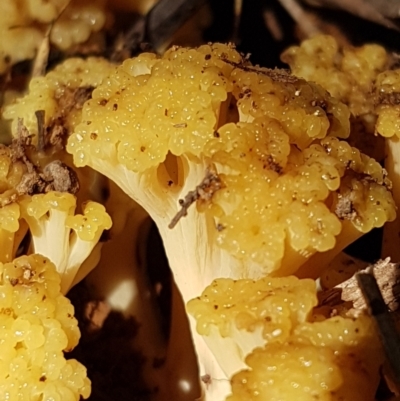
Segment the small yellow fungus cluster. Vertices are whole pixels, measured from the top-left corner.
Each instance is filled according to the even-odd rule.
[[[12,162],[12,153],[10,148],[0,144],[0,234],[0,262],[12,262],[19,244],[26,232],[25,228],[20,226],[20,206],[15,202],[19,196],[17,189],[16,189],[26,171],[26,167],[22,162]]]
[[[376,128],[377,133],[387,138],[395,137],[400,137],[400,70],[390,70],[382,73],[377,77],[375,87],[377,98],[377,105],[376,110],[378,117]]]
[[[54,164],[50,169],[54,174],[46,175],[46,168],[42,171],[30,161],[28,154],[32,154],[34,148],[19,137],[8,147],[0,145],[0,328],[1,332],[0,357],[0,399],[13,401],[43,399],[75,401],[89,396],[91,384],[86,375],[86,369],[78,361],[65,359],[63,352],[70,351],[77,345],[80,335],[73,307],[64,295],[73,284],[84,276],[83,271],[87,272],[96,265],[96,260],[89,260],[89,256],[98,254],[100,237],[104,230],[111,228],[111,220],[103,206],[94,202],[87,202],[82,208],[82,214],[75,214],[77,201],[75,196],[67,192],[57,192],[50,189],[57,180],[69,181],[70,175],[58,176]],[[58,167],[68,173],[68,168],[59,161]],[[17,258],[21,253],[26,255]]]
[[[33,137],[33,142],[37,144],[38,128],[38,121],[35,111],[44,110],[44,125],[49,132],[55,124],[70,132],[81,120],[81,108],[83,104],[91,95],[93,88],[100,84],[106,77],[112,73],[115,67],[109,62],[100,58],[91,58],[85,59],[73,58],[67,60],[48,73],[46,76],[33,78],[30,82],[28,95],[22,97],[6,108],[3,114],[4,118],[13,120],[13,135],[17,136],[18,124],[18,118],[23,120],[24,125]]]
[[[317,304],[316,288],[313,280],[306,279],[300,280],[294,277],[264,278],[256,281],[250,280],[242,280],[218,279],[205,289],[201,296],[190,301],[187,306],[188,312],[196,318],[198,331],[208,344],[213,338],[219,345],[213,351],[224,370],[232,378],[232,394],[226,401],[252,399],[290,401],[294,399],[301,401],[323,400],[332,401],[346,400],[373,401],[378,379],[378,372],[382,359],[377,338],[370,318],[363,314],[355,318],[339,316],[327,319],[323,318],[313,321],[312,310]],[[365,383],[364,387],[353,387],[355,383]],[[245,359],[246,369],[243,369],[243,358],[247,354]]]
[[[38,399],[49,400],[78,401],[80,397],[87,398],[90,393],[90,382],[86,375],[86,368],[75,360],[66,360],[62,351],[71,351],[78,343],[80,336],[77,321],[73,316],[74,310],[69,300],[60,293],[60,277],[50,260],[40,255],[33,254],[18,258],[9,263],[0,263],[0,329],[1,333],[0,356],[0,399],[12,401],[30,401]]]
[[[281,57],[283,61],[289,64],[293,74],[303,78],[317,83],[327,90],[334,97],[349,106],[350,111],[356,116],[369,113],[374,111],[374,99],[370,95],[373,90],[373,86],[379,73],[386,70],[390,62],[390,57],[382,46],[370,44],[355,48],[350,47],[340,48],[337,42],[333,37],[326,35],[320,35],[304,41],[300,45],[291,47],[284,52]]]
[[[355,319],[345,318],[337,316],[320,322],[308,322],[297,325],[291,335],[285,341],[270,343],[263,348],[259,348],[245,358],[248,369],[233,376],[232,383],[232,395],[228,397],[226,401],[254,400],[289,401],[293,400],[306,401],[320,400],[325,401],[373,401],[379,378],[379,367],[382,362],[382,358],[374,329],[370,318],[362,315]]]
[[[101,246],[98,242],[103,231],[109,229],[112,225],[110,216],[105,211],[105,207],[95,202],[89,202],[83,206],[83,214],[74,215],[76,204],[76,198],[71,194],[51,191],[45,194],[40,194],[22,197],[20,201],[22,218],[26,221],[29,227],[35,252],[45,255],[56,265],[57,270],[61,275],[62,291],[64,295],[74,282],[75,277],[82,265],[96,247]],[[95,266],[88,266],[89,271]]]
[[[87,41],[92,33],[100,31],[106,22],[105,0],[92,0],[83,2],[76,0],[52,0],[48,1],[38,0],[2,0],[0,4],[0,34],[2,38],[0,45],[0,73],[4,73],[10,66],[21,61],[34,58],[36,52],[46,34],[46,30],[54,22],[50,35],[51,42],[62,50],[66,50],[72,46]]]
[[[269,342],[279,341],[288,337],[295,325],[306,321],[312,309],[317,303],[314,280],[306,279],[300,280],[292,276],[280,278],[274,278],[266,277],[256,281],[243,279],[239,280],[226,279],[222,278],[216,280],[204,290],[200,297],[191,300],[188,304],[188,310],[196,319],[198,332],[203,335],[210,335],[212,327],[217,327],[222,337],[229,337],[234,329],[252,332],[261,329],[260,335]]]

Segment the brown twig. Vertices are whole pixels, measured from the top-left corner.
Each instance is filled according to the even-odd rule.
[[[222,183],[219,176],[213,167],[209,167],[206,172],[205,178],[202,181],[195,189],[187,194],[184,199],[180,199],[179,203],[181,207],[180,211],[176,214],[168,226],[170,229],[174,228],[181,218],[186,216],[188,211],[189,207],[198,200],[207,201],[211,199],[215,192],[222,188]]]
[[[225,57],[220,57],[224,62],[234,67],[247,72],[253,72],[267,76],[273,80],[273,81],[285,83],[291,83],[293,84],[299,82],[301,79],[293,75],[291,75],[289,70],[277,68],[272,69],[270,68],[260,68],[256,66],[247,65],[248,61],[248,56],[242,58],[242,60],[238,62],[234,62],[229,60]]]
[[[37,119],[38,129],[38,133],[37,150],[40,152],[44,150],[45,146],[45,111],[43,110],[38,110],[34,112]]]

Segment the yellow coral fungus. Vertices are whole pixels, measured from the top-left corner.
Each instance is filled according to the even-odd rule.
[[[269,343],[263,348],[258,348],[246,358],[247,369],[235,375],[232,381],[232,395],[228,397],[227,401],[241,400],[245,398],[251,400],[313,401],[317,399],[327,401],[373,401],[379,378],[379,366],[383,359],[375,336],[375,332],[370,318],[365,315],[361,315],[357,318],[334,317],[320,322],[308,322],[300,324],[294,328],[293,335],[283,343]]]
[[[380,165],[344,142],[350,131],[350,110],[319,86],[281,71],[254,67],[231,46],[215,44],[192,49],[173,47],[161,57],[146,53],[125,62],[106,80],[97,87],[82,109],[82,119],[69,139],[67,150],[72,153],[77,166],[89,166],[110,178],[149,213],[159,228],[175,278],[185,302],[199,294],[215,279],[221,277],[258,279],[266,274],[285,275],[300,272],[302,276],[317,275],[322,267],[341,249],[362,234],[394,218],[395,208],[390,192],[390,183]],[[213,350],[206,340],[194,334],[202,374],[214,377],[213,385],[207,385],[207,392],[217,398],[226,395],[226,378]]]
[[[0,345],[0,399],[15,401],[20,400],[29,401],[36,399],[62,399],[68,401],[77,401],[80,397],[87,398],[90,394],[90,382],[86,375],[86,369],[76,360],[66,360],[62,351],[70,351],[77,345],[80,335],[72,304],[60,292],[60,277],[51,261],[40,255],[21,256],[10,263],[0,264],[0,327],[2,341]]]
[[[370,94],[378,74],[386,69],[389,63],[389,56],[382,46],[370,44],[356,48],[350,47],[340,48],[333,36],[320,35],[304,41],[298,46],[291,47],[284,52],[281,57],[283,61],[289,64],[294,75],[316,82],[327,90],[332,96],[348,105],[354,116],[374,112],[374,99]]]
[[[73,283],[78,270],[84,262],[93,252],[95,247],[100,248],[99,239],[104,230],[111,227],[111,220],[104,207],[94,202],[87,203],[83,208],[83,215],[74,215],[76,204],[76,198],[68,193],[49,192],[45,194],[23,197],[20,202],[22,218],[27,222],[31,233],[34,251],[48,257],[55,264],[58,271],[61,275],[62,292],[66,293]],[[93,262],[88,271],[94,267]]]
[[[23,120],[24,125],[33,137],[33,143],[38,143],[38,120],[35,112],[42,109],[44,113],[44,126],[49,130],[55,126],[59,126],[61,130],[72,130],[81,120],[81,108],[85,100],[91,97],[92,90],[110,74],[114,71],[114,66],[106,60],[99,58],[88,58],[87,60],[72,58],[62,63],[44,77],[33,78],[30,82],[28,95],[18,99],[15,103],[8,106],[4,112],[4,118],[13,120],[13,135],[18,136],[18,118]]]

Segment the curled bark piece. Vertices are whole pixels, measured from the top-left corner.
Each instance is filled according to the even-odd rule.
[[[400,283],[400,265],[396,263],[391,263],[389,257],[384,260],[381,260],[372,266],[378,285],[384,300],[390,311],[395,311],[399,309]],[[323,305],[334,306],[339,305],[345,302],[352,302],[355,309],[362,309],[367,306],[356,279],[356,275],[329,290],[321,292],[319,295],[320,300],[318,304]],[[363,270],[359,273],[366,273],[371,267]]]

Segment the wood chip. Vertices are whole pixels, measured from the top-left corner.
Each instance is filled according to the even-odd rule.
[[[387,259],[378,261],[373,267],[374,272],[379,288],[382,293],[383,298],[390,311],[395,311],[399,309],[400,285],[400,268],[399,264],[390,262],[390,258],[385,258]],[[326,305],[333,307],[345,302],[352,302],[354,308],[359,309],[363,309],[367,306],[357,281],[356,276],[354,276],[331,289],[319,293],[319,303],[321,306]],[[360,273],[365,273],[369,271],[370,267],[360,271]]]

